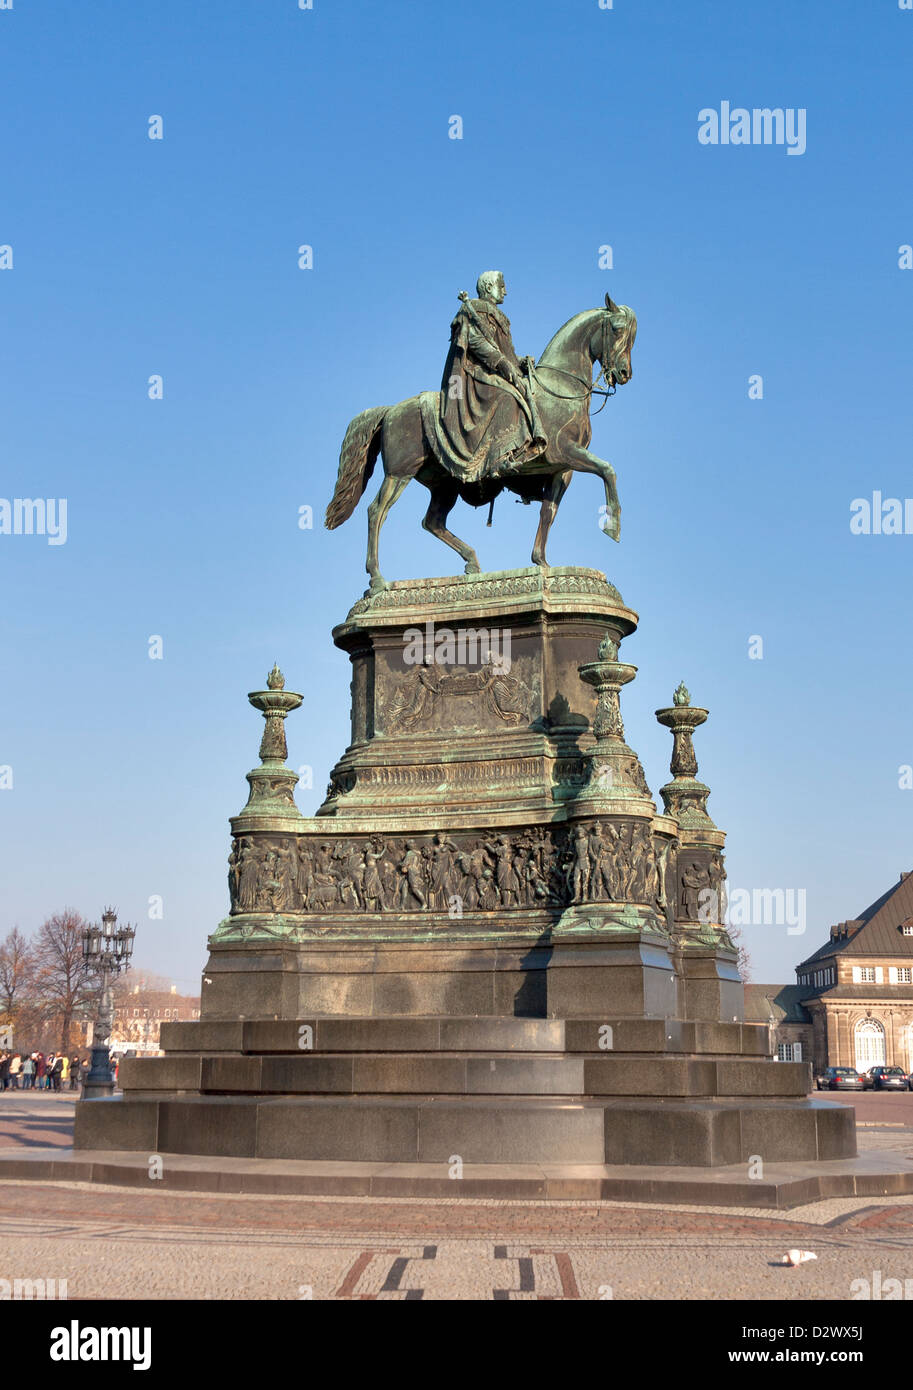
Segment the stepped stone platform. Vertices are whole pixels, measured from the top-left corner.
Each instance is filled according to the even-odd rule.
[[[827,1198],[913,1195],[913,1157],[871,1151],[852,1158],[800,1160],[765,1164],[762,1173],[750,1178],[744,1164],[705,1168],[656,1165],[540,1163],[464,1165],[458,1174],[438,1163],[250,1159],[167,1153],[156,1186],[176,1191],[312,1196],[577,1201],[621,1201],[631,1203],[680,1204],[784,1210]],[[94,1183],[147,1189],[150,1185],[148,1153],[122,1150],[77,1151],[56,1148],[0,1153],[0,1179]]]
[[[509,1164],[539,1162],[705,1166],[746,1163],[756,1154],[769,1161],[843,1158],[855,1154],[854,1114],[844,1106],[807,1097],[812,1081],[808,1063],[770,1063],[766,1028],[736,1023],[635,1018],[558,1020],[504,1017],[389,1018],[214,1021],[163,1024],[164,1058],[124,1058],[120,1074],[125,1098],[77,1106],[75,1146],[251,1158],[432,1163]]]
[[[326,798],[311,818],[295,805],[296,774],[287,764],[285,718],[302,703],[276,667],[249,700],[266,722],[247,803],[232,820],[228,915],[210,935],[199,1022],[162,1025],[163,1057],[126,1059],[121,1069],[122,1099],[91,1099],[76,1106],[75,1153],[163,1154],[166,1170],[228,1173],[218,1164],[293,1165],[259,1170],[290,1181],[391,1183],[403,1191],[477,1195],[479,1188],[449,1179],[457,1169],[507,1192],[595,1193],[620,1182],[653,1192],[655,1174],[731,1173],[740,1193],[751,1165],[853,1163],[856,1151],[853,1113],[809,1095],[810,1067],[771,1061],[768,1029],[745,1026],[737,950],[725,927],[724,835],[707,812],[708,786],[699,780],[692,736],[708,717],[682,685],[655,717],[672,735],[671,778],[654,801],[638,754],[626,743],[619,696],[637,672],[617,655],[639,620],[602,573],[577,567],[536,568],[393,583],[358,600],[332,637],[351,664],[351,742],[332,769]]]

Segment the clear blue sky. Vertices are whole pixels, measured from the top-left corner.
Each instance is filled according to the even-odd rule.
[[[596,420],[593,449],[616,464],[624,513],[620,547],[598,531],[599,482],[576,477],[552,533],[550,561],[604,567],[642,620],[623,652],[640,670],[623,698],[627,729],[655,790],[666,779],[671,740],[652,718],[682,676],[712,717],[696,741],[716,820],[727,832],[731,887],[806,889],[806,937],[773,926],[749,932],[755,979],[786,980],[834,920],[852,916],[913,864],[913,790],[898,789],[898,766],[913,762],[909,604],[913,537],[850,536],[849,502],[862,495],[911,495],[911,272],[898,269],[898,246],[913,241],[910,96],[913,18],[892,0],[764,0],[640,0],[438,4],[268,0],[159,0],[153,5],[18,1],[0,16],[0,109],[3,121],[0,244],[14,247],[14,269],[0,272],[2,496],[68,498],[68,543],[0,535],[0,764],[14,767],[14,789],[0,791],[0,934],[16,923],[28,932],[65,903],[96,916],[107,901],[138,923],[137,961],[196,987],[209,933],[226,910],[227,817],[241,808],[262,722],[245,700],[277,658],[306,705],[289,720],[290,761],[316,770],[299,803],[310,814],[347,739],[349,666],[328,635],[363,589],[364,507],[337,533],[320,529],[346,424],[357,411],[438,385],[457,294],[488,267],[504,269],[516,349],[537,355],[560,323],[610,293],[639,314],[633,377]],[[698,110],[731,105],[806,109],[807,150],[698,144]],[[417,485],[396,506],[383,537],[387,577],[454,573],[451,552],[417,528],[427,497]],[[460,507],[453,521],[489,569],[527,564],[536,514],[503,502],[488,532],[482,515]],[[297,269],[299,244],[314,246],[314,270]],[[164,920],[146,920],[152,894],[164,898]],[[147,139],[149,116],[163,116],[164,140]],[[164,399],[146,397],[151,374],[164,376]],[[312,532],[297,528],[302,504],[319,518]],[[613,246],[614,270],[598,269],[598,247]],[[764,637],[764,660],[748,660],[750,636]],[[164,660],[148,660],[149,636],[163,637]],[[763,375],[764,400],[747,397],[753,373]],[[464,139],[447,138],[451,115],[463,116]]]

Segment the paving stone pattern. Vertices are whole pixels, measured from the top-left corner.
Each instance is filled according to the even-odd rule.
[[[67,1278],[70,1298],[424,1300],[734,1299],[785,1300],[851,1299],[853,1279],[913,1279],[913,1198],[826,1200],[785,1212],[689,1206],[634,1206],[611,1202],[313,1198],[307,1197],[168,1193],[88,1184],[8,1180],[0,1183],[0,1278]],[[0,1150],[69,1146],[72,1105],[67,1097],[6,1097],[0,1098]],[[909,1154],[913,1146],[909,1127],[859,1130],[860,1149]],[[775,1263],[794,1245],[817,1253],[817,1260],[791,1270]]]

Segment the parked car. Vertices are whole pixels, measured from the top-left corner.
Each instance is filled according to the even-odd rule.
[[[864,1075],[865,1089],[884,1090],[907,1090],[910,1085],[910,1079],[904,1071],[898,1066],[877,1065],[868,1069]]]
[[[847,1067],[827,1067],[816,1079],[817,1089],[864,1091],[865,1087],[864,1077],[855,1068]]]

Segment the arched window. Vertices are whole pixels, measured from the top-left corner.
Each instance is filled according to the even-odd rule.
[[[876,1020],[867,1018],[858,1021],[855,1028],[855,1065],[858,1072],[866,1071],[872,1066],[886,1063],[886,1048],[884,1027]]]

